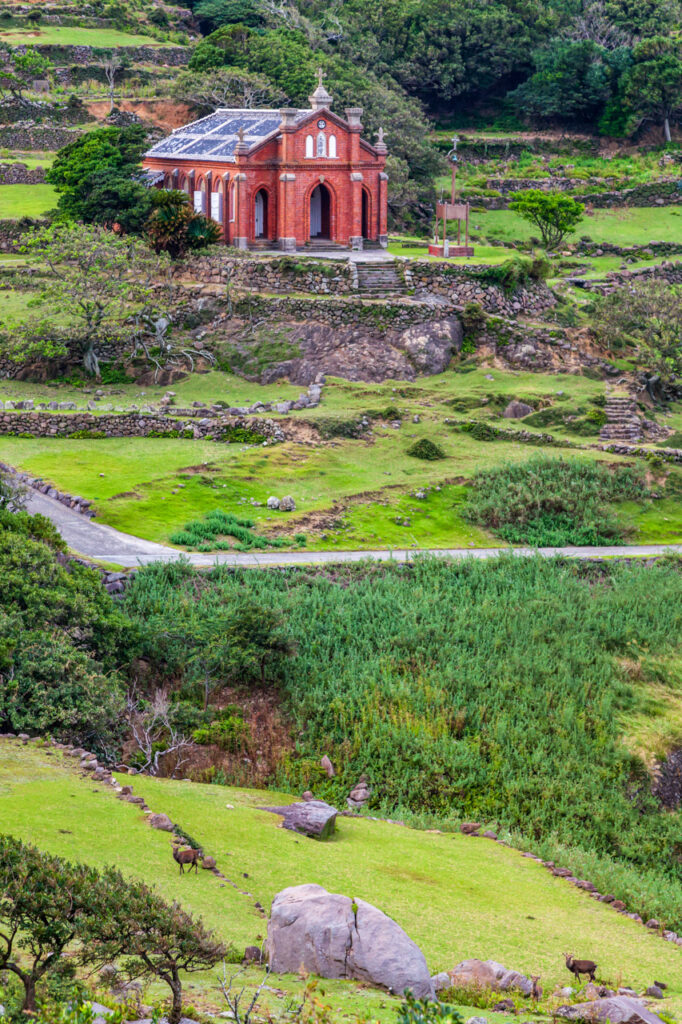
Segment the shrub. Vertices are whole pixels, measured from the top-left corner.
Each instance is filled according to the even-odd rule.
[[[470,521],[491,529],[508,542],[542,546],[595,545],[623,542],[625,533],[609,506],[610,502],[639,497],[645,492],[643,470],[624,466],[611,470],[600,463],[558,459],[538,454],[528,462],[505,466],[476,474],[464,513]]]
[[[233,514],[217,509],[207,514],[203,519],[190,521],[182,530],[173,532],[169,538],[171,543],[181,545],[202,551],[210,551],[214,547],[221,548],[230,546],[216,540],[221,536],[230,536],[238,540],[237,549],[244,551],[257,548],[282,547],[287,542],[282,538],[275,537],[271,538],[261,536],[253,532],[254,521],[246,519],[241,519]]]
[[[424,460],[432,461],[442,459],[446,457],[444,450],[436,443],[427,438],[422,438],[407,449],[407,454],[414,457]]]
[[[80,429],[66,435],[67,439],[103,439],[107,436],[104,431],[91,429]]]
[[[314,424],[322,438],[326,440],[338,437],[352,439],[357,439],[363,436],[366,430],[366,426],[360,418],[346,419],[335,417],[323,417],[314,421]]]

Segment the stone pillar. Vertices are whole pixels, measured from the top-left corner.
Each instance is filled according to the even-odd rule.
[[[381,247],[388,248],[387,213],[387,193],[388,175],[382,171],[378,177],[378,219],[379,231],[378,240]]]
[[[297,242],[295,226],[295,187],[296,175],[292,173],[281,173],[279,179],[279,206],[278,229],[278,247],[284,251],[295,251],[297,247]]]
[[[351,203],[350,230],[349,245],[352,250],[363,250],[362,221],[362,190],[363,174],[360,172],[351,172],[350,177],[351,186],[350,189]]]
[[[243,172],[234,175],[235,187],[234,201],[235,203],[235,215],[233,245],[240,249],[247,249],[249,240],[248,221],[249,213],[245,188],[246,176]]]

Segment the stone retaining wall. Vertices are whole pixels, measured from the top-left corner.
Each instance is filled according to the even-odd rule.
[[[670,284],[682,284],[682,260],[673,262],[664,262],[656,266],[639,268],[628,271],[616,271],[608,273],[605,279],[597,280],[578,278],[570,278],[571,283],[586,290],[602,294],[607,294],[635,281],[655,279],[665,281]]]
[[[19,221],[7,220],[0,220],[0,252],[11,252],[16,251],[22,243],[23,235],[28,231],[46,226],[49,222],[44,219],[35,219],[25,218]],[[3,271],[3,280],[7,277],[9,271]],[[10,272],[9,277],[14,277],[14,273]],[[10,286],[14,285],[10,279]]]
[[[41,167],[30,169],[23,163],[0,163],[0,184],[8,185],[13,184],[39,184],[45,182],[45,170]]]
[[[236,316],[280,320],[287,320],[323,323],[339,327],[368,327],[375,332],[429,322],[434,319],[434,308],[430,304],[409,301],[379,302],[334,298],[322,300],[302,297],[271,297],[255,294],[241,296],[235,303]],[[452,309],[443,306],[438,308],[438,315],[444,317],[452,313]]]
[[[682,187],[675,181],[642,184],[632,188],[610,191],[588,192],[573,195],[575,199],[587,206],[595,208],[628,207],[650,207],[682,204]],[[507,209],[511,200],[511,195],[489,196],[477,196],[473,194],[468,197],[472,206],[492,210]],[[537,182],[530,187],[540,187]]]
[[[296,258],[291,256],[251,258],[226,255],[224,251],[197,256],[176,266],[173,273],[180,282],[199,282],[218,285],[231,283],[239,287],[262,291],[289,293],[309,292],[315,294],[348,294],[357,286],[353,265],[348,261],[326,261]]]
[[[116,48],[118,54],[127,56],[132,62],[146,63],[161,66],[181,67],[188,64],[191,52],[190,47],[163,47],[142,45],[144,46],[122,46]],[[49,59],[52,63],[57,65],[98,63],[98,59],[91,46],[81,45],[36,44],[33,48]],[[20,52],[25,52],[27,47],[23,45],[14,48]]]
[[[233,429],[245,429],[261,435],[272,441],[281,441],[286,438],[282,423],[264,418],[248,418],[226,415],[204,415],[199,419],[192,418],[185,420],[161,415],[132,413],[116,415],[95,415],[90,413],[58,414],[47,412],[23,412],[5,411],[0,413],[0,435],[18,436],[28,434],[35,437],[62,437],[67,438],[77,432],[88,431],[108,437],[147,437],[174,431],[191,439],[204,439],[217,441],[230,440],[226,435]]]
[[[473,266],[453,266],[446,263],[419,261],[405,261],[402,265],[407,285],[415,290],[418,297],[423,292],[444,297],[456,308],[463,308],[467,303],[476,302],[487,312],[497,313],[505,316],[534,315],[553,307],[557,303],[553,293],[542,281],[532,282],[514,292],[506,293],[500,285],[486,280],[486,269]]]
[[[45,151],[55,151],[62,148],[78,138],[84,133],[80,130],[46,125],[14,125],[0,128],[0,148],[28,151],[38,150]]]

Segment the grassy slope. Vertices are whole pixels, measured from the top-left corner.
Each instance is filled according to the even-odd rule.
[[[682,209],[671,207],[656,208],[634,208],[598,209],[590,216],[585,216],[569,239],[577,240],[581,235],[589,235],[595,242],[610,242],[623,246],[648,243],[653,240],[679,242],[682,234]],[[527,239],[538,234],[537,229],[511,210],[474,212],[471,218],[471,228],[487,237],[509,241],[519,239]]]
[[[483,417],[507,428],[514,425],[486,406],[459,413],[450,404],[457,399],[479,400],[496,396],[561,400],[563,408],[575,407],[602,393],[604,383],[573,375],[545,375],[494,370],[487,380],[485,367],[466,374],[447,373],[410,384],[391,382],[374,385],[330,379],[321,406],[304,418],[348,417],[395,404],[406,418],[400,431],[376,420],[373,442],[340,440],[317,446],[289,443],[267,450],[172,439],[48,440],[0,437],[0,459],[48,479],[58,487],[94,500],[101,521],[154,540],[165,540],[178,526],[215,508],[245,513],[261,527],[309,528],[299,520],[309,512],[329,509],[336,500],[354,499],[341,522],[310,536],[310,548],[490,546],[492,537],[464,522],[459,512],[465,489],[458,484],[430,494],[426,502],[416,501],[410,494],[422,486],[470,478],[475,471],[508,460],[526,459],[533,449],[513,442],[482,443],[454,432],[443,422],[445,418]],[[281,384],[264,387],[218,372],[203,376],[195,375],[173,387],[180,405],[199,398],[208,403],[220,399],[238,404],[296,396],[300,389]],[[630,506],[624,511],[641,541],[678,540],[682,533],[682,507],[665,502],[644,507]],[[52,388],[20,382],[2,382],[0,398],[75,399],[83,408],[88,397],[76,388]],[[104,388],[108,402],[124,407],[157,399],[166,389],[131,386]],[[251,499],[263,502],[272,494],[294,494],[299,511],[285,520],[263,508],[247,506]],[[422,436],[439,441],[449,458],[428,463],[405,455],[407,448]],[[561,429],[551,429],[559,437],[588,444],[596,438],[575,438]],[[575,451],[576,458],[614,458],[590,451]],[[408,517],[410,526],[394,522]],[[200,469],[203,464],[211,467],[210,475]],[[421,423],[410,422],[416,412]]]
[[[0,185],[0,219],[19,219],[23,217],[39,217],[56,206],[57,196],[53,186],[45,184],[38,184],[34,185]]]
[[[546,993],[567,979],[560,954],[569,947],[599,960],[601,977],[643,986],[660,977],[670,985],[666,1009],[682,1010],[682,967],[678,950],[544,871],[539,865],[504,847],[451,834],[432,834],[366,820],[340,819],[335,841],[322,845],[277,828],[277,819],[257,809],[259,804],[289,801],[286,796],[138,777],[133,784],[154,811],[165,811],[215,855],[224,873],[254,895],[250,900],[210,874],[179,878],[169,852],[168,834],[149,830],[135,807],[115,800],[112,792],[79,778],[69,760],[0,740],[0,828],[55,854],[101,866],[113,862],[125,873],[146,879],[168,898],[180,898],[237,947],[260,942],[266,923],[252,905],[256,899],[267,909],[274,894],[285,886],[309,882],[372,901],[399,922],[423,949],[431,970],[447,969],[468,956],[490,957],[525,971],[541,974]],[[394,1001],[382,994],[339,982],[324,986],[338,1013],[361,1007],[373,1017],[392,1021]],[[212,977],[208,974],[194,979],[198,994],[211,999]],[[295,979],[275,979],[276,985],[295,990]]]
[[[32,45],[44,44],[61,45],[88,45],[96,47],[149,46],[156,48],[170,45],[152,37],[108,28],[88,28],[73,26],[44,25],[33,28],[13,27],[0,31],[0,40],[15,46],[23,44]]]

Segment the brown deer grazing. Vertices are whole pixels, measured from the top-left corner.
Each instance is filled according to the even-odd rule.
[[[198,864],[201,854],[199,850],[191,849],[180,849],[174,844],[172,851],[173,858],[179,865],[179,873],[183,874],[185,865],[190,864],[189,870],[190,874],[193,866],[198,875]]]
[[[595,973],[598,965],[595,962],[587,960],[577,960],[572,954],[564,953],[566,966],[569,971],[574,974],[579,985],[581,975],[589,975],[590,981],[595,982]]]
[[[539,982],[540,982],[540,976],[531,976],[532,986],[531,997],[535,1003],[539,1002],[542,998],[543,993],[543,989]]]

